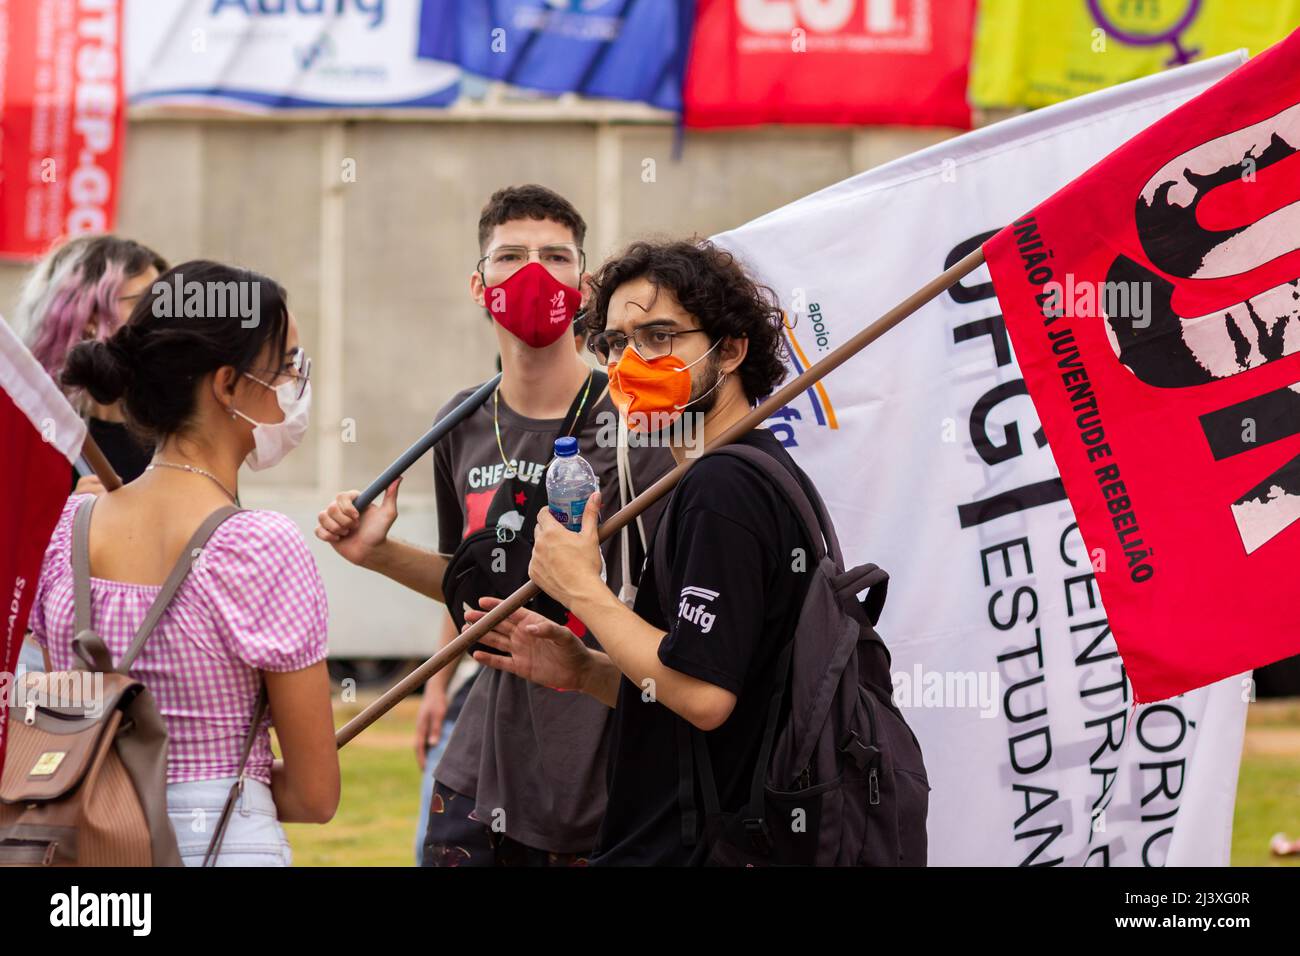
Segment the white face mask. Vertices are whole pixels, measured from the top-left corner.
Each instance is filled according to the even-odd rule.
[[[300,444],[307,431],[311,396],[311,385],[309,381],[301,398],[296,398],[298,383],[296,379],[291,379],[272,389],[276,394],[278,404],[284,415],[283,421],[275,423],[259,423],[232,407],[233,412],[254,425],[253,432],[255,447],[244,460],[252,470],[259,471],[272,467],[280,462],[291,451]],[[252,375],[243,374],[267,388],[272,388]]]

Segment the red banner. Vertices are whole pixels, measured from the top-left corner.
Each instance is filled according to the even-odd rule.
[[[121,0],[0,0],[0,255],[25,258],[39,257],[58,237],[113,230],[125,115],[121,60]]]
[[[971,128],[971,112],[966,100],[975,0],[700,0],[684,88],[684,119],[686,126],[707,127],[779,123],[802,124],[890,124]]]
[[[85,437],[85,426],[57,387],[8,326],[0,318],[0,449],[4,450],[0,475],[0,524],[6,529],[0,537],[0,595],[4,610],[0,625],[0,770],[3,766],[7,737],[5,724],[13,702],[15,671],[47,544],[68,496],[71,460],[78,454]]]
[[[1142,133],[985,244],[986,255],[1017,357],[1086,542],[1113,632],[1138,702],[1162,699],[1300,652],[1300,607],[1293,582],[1300,556],[1300,37],[1298,31]]]

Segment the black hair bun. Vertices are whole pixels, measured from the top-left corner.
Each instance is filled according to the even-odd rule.
[[[96,402],[106,405],[113,404],[122,398],[129,387],[134,376],[133,363],[122,342],[118,341],[121,337],[120,333],[107,341],[94,340],[82,342],[73,347],[67,355],[61,380],[64,387],[84,389]]]

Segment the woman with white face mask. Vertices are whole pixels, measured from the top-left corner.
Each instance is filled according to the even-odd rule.
[[[291,853],[279,821],[328,822],[338,806],[339,774],[326,669],[326,599],[318,571],[299,530],[287,517],[271,511],[239,510],[224,516],[200,548],[190,548],[192,535],[216,512],[238,505],[240,465],[259,470],[277,465],[306,435],[310,401],[310,368],[282,287],[263,275],[211,262],[192,260],[163,273],[141,298],[124,327],[105,341],[84,342],[70,351],[62,378],[64,386],[83,390],[97,403],[121,402],[128,424],[157,449],[142,476],[107,495],[70,497],[47,550],[29,624],[52,670],[74,667],[74,519],[81,507],[92,507],[87,538],[91,623],[117,665],[180,556],[192,555],[187,573],[129,670],[151,690],[168,731],[167,807],[185,864],[200,865],[229,794],[235,798],[216,865],[288,865]],[[274,761],[269,740],[268,700],[283,758]]]

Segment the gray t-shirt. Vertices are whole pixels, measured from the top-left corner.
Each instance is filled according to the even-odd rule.
[[[612,710],[582,692],[553,690],[496,670],[484,669],[477,677],[434,776],[442,785],[475,798],[476,815],[487,824],[500,819],[508,836],[530,847],[556,853],[590,853],[606,804],[606,766]],[[500,448],[494,425],[493,398],[488,401],[435,447],[434,464],[440,552],[451,554],[463,538],[491,523],[515,527],[522,516],[502,501],[488,514],[507,471],[500,452],[518,471],[520,481],[541,485],[563,420],[529,420],[499,402]],[[597,379],[587,400],[594,403],[578,436],[580,452],[595,469],[602,492],[602,521],[620,509],[616,449],[610,439],[617,412]],[[674,465],[671,455],[665,448],[631,448],[629,456],[633,486],[640,492]],[[608,582],[615,591],[622,579],[618,534],[603,545]],[[638,577],[643,554],[633,534],[633,578]],[[646,533],[652,532],[662,500],[644,516]],[[457,393],[439,414],[439,418],[471,393],[473,388]]]

